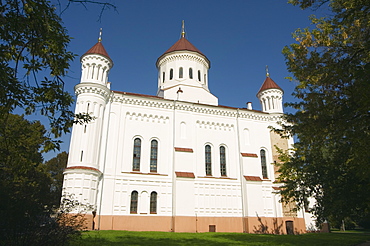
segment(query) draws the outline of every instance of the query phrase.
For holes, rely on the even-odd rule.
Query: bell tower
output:
[[[94,46],[81,56],[82,71],[80,83],[75,86],[75,93],[77,97],[76,103],[75,114],[86,113],[93,117],[93,121],[83,124],[74,124],[72,131],[68,161],[64,176],[63,193],[73,194],[81,203],[96,206],[96,199],[99,181],[101,174],[102,166],[99,162],[100,158],[103,126],[103,122],[105,115],[105,109],[111,95],[110,86],[108,79],[108,74],[113,65],[112,61],[102,44],[101,31],[98,41]]]

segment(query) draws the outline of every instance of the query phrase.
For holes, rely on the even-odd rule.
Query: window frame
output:
[[[212,149],[210,145],[208,144],[206,145],[205,146],[205,168],[206,176],[212,176]]]
[[[189,71],[189,78],[192,79],[193,79],[193,70],[190,66]]]
[[[130,214],[137,214],[138,208],[138,192],[135,190],[131,192],[130,207]]]
[[[262,149],[260,151],[261,168],[262,174],[262,178],[264,179],[268,179],[267,161],[266,154],[266,150]]]
[[[172,80],[173,78],[173,68],[171,68],[170,71],[170,78],[168,79]]]
[[[140,171],[140,167],[141,149],[141,139],[137,137],[137,138],[134,139],[133,150],[133,157],[132,170],[135,171]],[[137,145],[137,140],[139,141],[139,145]]]
[[[154,139],[152,140],[151,141],[150,158],[150,171],[151,173],[155,173],[157,172],[158,156],[158,140]],[[156,143],[156,146],[153,146],[153,143]],[[155,156],[153,155],[155,154]],[[154,159],[153,157],[154,156]]]
[[[220,172],[221,176],[227,176],[226,161],[226,150],[225,146],[220,146],[219,150],[220,152]]]
[[[179,70],[179,77],[180,79],[183,78],[183,67],[180,67]]]
[[[157,192],[153,191],[152,193],[151,191],[150,198],[150,214],[157,214],[157,206],[158,196]]]

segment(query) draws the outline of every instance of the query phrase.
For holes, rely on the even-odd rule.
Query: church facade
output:
[[[270,126],[275,127],[283,114],[282,96],[284,91],[267,75],[257,95],[262,105],[262,111],[252,109],[251,103],[245,108],[237,108],[218,105],[218,99],[209,90],[208,72],[211,63],[206,56],[187,40],[184,32],[179,40],[157,59],[158,79],[158,90],[155,96],[111,90],[107,75],[114,64],[100,41],[81,57],[82,69],[81,82],[74,87],[77,98],[75,113],[88,113],[95,118],[87,124],[73,126],[68,163],[64,175],[63,193],[73,195],[83,203],[92,205],[96,211],[88,219],[92,229],[115,230],[194,232],[240,232],[257,233],[267,227],[268,232],[283,233],[304,232],[311,216],[303,211],[293,212],[290,206],[279,203],[279,185],[275,180],[277,174],[273,163],[278,161],[275,145],[285,150],[293,143],[293,139],[282,139],[270,130]]]

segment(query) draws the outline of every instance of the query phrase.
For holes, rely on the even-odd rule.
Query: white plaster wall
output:
[[[93,171],[87,170],[77,170],[71,169],[73,170],[66,170],[64,174],[63,193],[67,198],[79,201],[82,205],[76,207],[74,211],[77,212],[81,211],[87,208],[88,205],[92,205],[95,210],[96,208],[96,199],[98,184],[99,174]]]
[[[242,216],[241,186],[239,162],[241,158],[244,168],[244,175],[257,176],[262,177],[259,152],[262,147],[266,150],[269,177],[273,177],[273,168],[268,164],[272,161],[270,139],[268,127],[271,123],[265,118],[270,117],[265,114],[249,112],[251,119],[242,118],[236,119],[236,109],[231,109],[180,102],[174,102],[155,98],[154,99],[125,95],[123,99],[127,103],[113,102],[110,107],[107,146],[102,146],[102,153],[106,155],[105,159],[104,182],[101,182],[102,194],[101,214],[109,215],[114,214],[119,215],[130,214],[130,197],[133,190],[138,191],[139,195],[138,214],[149,215],[150,193],[155,190],[158,195],[157,214],[166,215],[172,215],[172,184],[174,171],[193,172],[196,179],[176,178],[175,201],[176,215],[191,216]],[[256,212],[261,216],[275,216],[280,213],[275,206],[271,182],[242,182],[247,184],[244,189],[247,203],[245,207],[247,216],[255,216]],[[140,174],[132,173],[133,141],[137,136],[142,140]],[[157,175],[150,174],[150,142],[153,138],[158,141],[158,164]],[[205,177],[205,161],[204,148],[206,144],[212,145],[212,177]],[[227,178],[221,177],[220,170],[219,149],[221,145],[226,147]],[[175,152],[173,147],[190,148],[194,152]],[[240,152],[257,154],[259,158],[240,157]],[[175,168],[172,167],[175,153]],[[175,111],[172,106],[178,107]],[[251,115],[261,115],[255,117]]]
[[[177,178],[176,183],[176,197],[175,212],[177,216],[195,216],[195,197],[194,190],[195,192],[194,183],[194,179],[184,178]]]

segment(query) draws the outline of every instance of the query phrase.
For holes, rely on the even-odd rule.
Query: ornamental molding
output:
[[[213,115],[235,118],[255,120],[259,121],[274,122],[282,120],[282,114],[270,114],[252,110],[233,108],[218,106],[206,105],[194,103],[190,103],[168,100],[155,97],[152,98],[148,96],[138,95],[131,95],[123,93],[115,93],[112,96],[112,102],[127,105],[132,105],[142,107],[146,107],[171,110],[186,111],[200,114]]]
[[[232,131],[234,130],[234,125],[232,124],[228,124],[212,122],[207,121],[207,122],[198,120],[196,123],[197,127],[206,129],[215,130]]]
[[[277,95],[282,96],[283,94],[282,90],[278,89],[268,89],[264,90],[257,95],[259,97],[260,97],[273,94],[279,94]]]
[[[167,124],[169,121],[169,117],[150,114],[137,113],[133,112],[127,112],[126,115],[129,120],[133,120],[146,122],[157,123]]]
[[[186,60],[188,61],[200,63],[208,69],[209,69],[209,65],[207,61],[202,57],[198,55],[194,54],[188,54],[190,53],[184,54],[174,54],[168,55],[161,59],[159,63],[158,62],[158,67],[165,65],[167,63],[180,60],[182,61]]]
[[[75,93],[77,97],[82,94],[85,93],[90,93],[100,95],[104,97],[106,99],[108,99],[110,94],[110,90],[106,87],[102,85],[97,84],[85,83],[81,83],[75,86]]]
[[[112,63],[109,59],[102,55],[92,54],[86,54],[81,58],[81,62],[83,63],[87,63],[88,61],[93,62],[99,61],[104,63],[108,65],[110,67],[112,67]]]

